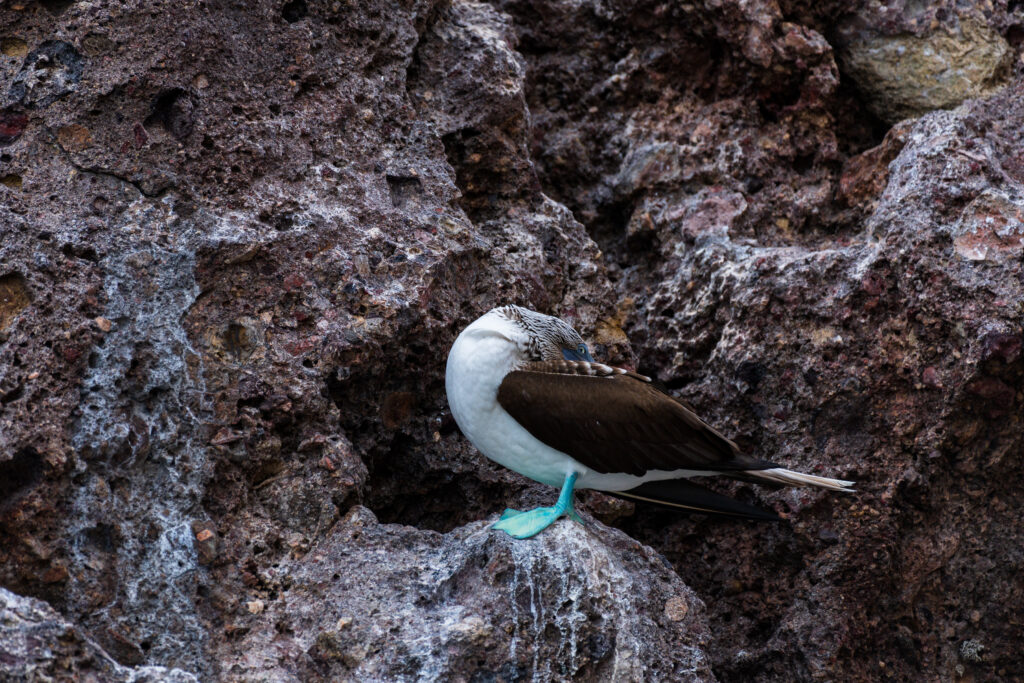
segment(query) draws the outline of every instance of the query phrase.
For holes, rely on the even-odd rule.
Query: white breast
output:
[[[561,486],[566,476],[574,471],[582,476],[588,470],[566,454],[546,446],[515,421],[497,402],[498,389],[506,374],[515,367],[517,360],[516,344],[513,340],[518,332],[509,322],[492,313],[477,320],[460,334],[449,353],[446,370],[446,392],[453,416],[464,434],[485,456],[506,467],[533,479],[552,486]]]

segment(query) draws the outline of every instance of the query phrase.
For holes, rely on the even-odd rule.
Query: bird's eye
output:
[[[586,345],[582,343],[577,346],[576,350],[579,354],[583,355],[587,354],[588,350]]]

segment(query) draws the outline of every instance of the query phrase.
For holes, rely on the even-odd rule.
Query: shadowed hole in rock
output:
[[[767,376],[767,368],[759,362],[747,360],[740,363],[737,367],[734,374],[735,378],[747,385],[747,391],[751,391],[756,392],[760,383]]]
[[[578,216],[577,219],[588,218],[583,222],[590,236],[604,250],[606,246],[610,247],[621,243],[628,247],[628,252],[653,252],[657,244],[657,238],[653,231],[648,230],[629,233],[628,227],[632,218],[635,206],[632,200],[610,201],[602,206],[601,210]],[[629,266],[629,259],[624,256],[627,252],[620,249],[618,253],[624,255],[619,260],[620,265]]]
[[[462,195],[459,200],[459,204],[473,222],[478,222],[496,198],[493,193],[503,185],[504,178],[485,163],[479,163],[490,158],[479,131],[472,128],[465,128],[442,136],[442,141],[448,161],[456,173],[456,184]]]
[[[251,354],[254,348],[254,342],[248,329],[243,325],[236,323],[230,323],[227,328],[222,339],[224,347],[230,357],[237,362],[247,359]]]
[[[0,396],[0,404],[8,404],[21,398],[24,392],[24,384],[19,384]]]
[[[503,482],[488,481],[477,476],[475,472],[433,471],[420,455],[403,455],[402,450],[418,448],[416,440],[403,435],[395,443],[389,453],[369,458],[367,464],[369,470],[363,502],[384,523],[402,524],[445,533],[457,527],[486,518],[504,509],[519,490]],[[531,486],[524,479],[523,487]]]
[[[813,168],[815,158],[815,154],[804,154],[796,157],[793,161],[793,169],[800,174],[805,174]]]
[[[473,466],[461,461],[464,455],[451,453],[453,441],[447,437],[456,428],[449,414],[440,419],[424,419],[424,415],[435,415],[443,411],[442,405],[425,403],[426,397],[439,395],[440,387],[412,391],[408,384],[382,388],[380,379],[336,370],[326,376],[326,391],[342,414],[342,429],[367,468],[367,476],[360,501],[354,495],[337,502],[342,515],[357,501],[373,511],[381,522],[403,524],[442,533],[501,511],[521,489],[501,481],[490,481]],[[417,354],[403,360],[411,368],[423,362]],[[368,395],[365,387],[376,387]]]
[[[101,259],[92,246],[86,245],[66,243],[61,250],[64,255],[69,258],[76,258],[81,259],[95,263]]]
[[[305,0],[291,0],[282,7],[281,14],[282,18],[289,23],[295,23],[308,16],[308,8]]]
[[[410,176],[405,176],[387,175],[386,178],[388,184],[392,205],[397,208],[401,208],[405,206],[422,194],[422,184],[419,178]]]
[[[51,13],[55,15],[60,15],[67,9],[74,4],[75,0],[39,0],[40,4]]]
[[[162,91],[155,99],[150,114],[144,122],[144,126],[148,129],[160,127],[176,139],[181,141],[188,137],[194,128],[194,115],[195,103],[191,95],[185,90],[181,88],[173,88]]]
[[[43,457],[34,448],[28,447],[15,453],[14,457],[9,460],[0,463],[0,509],[7,507],[15,502],[21,495],[29,490],[43,478],[45,463]]]
[[[115,551],[121,546],[121,536],[119,531],[114,525],[107,523],[100,523],[81,532],[85,541],[94,549],[103,552],[110,553]]]
[[[1006,37],[1007,42],[1016,50],[1020,50],[1023,45],[1024,47],[1024,25],[1016,25],[1011,27],[1007,30]]]

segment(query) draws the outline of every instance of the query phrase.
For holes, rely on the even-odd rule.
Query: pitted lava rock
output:
[[[230,676],[250,680],[401,680],[418,677],[452,680],[518,680],[535,676],[541,679],[713,681],[703,646],[708,638],[703,605],[653,550],[591,519],[586,526],[567,521],[557,523],[530,545],[488,531],[492,520],[473,522],[447,534],[395,525],[381,525],[368,509],[356,505],[310,552],[269,571],[260,596],[280,591],[280,598],[267,601],[267,615],[257,606],[235,624],[242,640],[235,656],[224,663]],[[280,655],[266,657],[271,648]]]
[[[196,683],[199,679],[185,671],[157,666],[126,667],[119,664],[78,628],[59,615],[46,602],[12,593],[0,587],[0,641],[4,646],[0,664],[5,680],[20,681],[81,680],[99,680],[120,683],[132,683],[142,681],[153,683]]]
[[[545,0],[368,2],[132,3],[4,3],[0,9],[0,560],[10,627],[0,633],[1,673],[68,679],[87,677],[241,679],[561,680],[591,676],[622,680],[1012,680],[1024,676],[1017,647],[1024,614],[1019,578],[1024,386],[1024,107],[1024,9],[1017,4],[719,1],[691,3]],[[735,485],[729,491],[787,515],[777,526],[683,517],[583,493],[584,508],[616,529],[560,523],[549,535],[522,545],[488,535],[481,522],[508,506],[549,505],[553,492],[484,460],[459,434],[443,396],[444,357],[458,330],[492,306],[509,301],[563,316],[594,342],[595,356],[651,374],[753,454],[799,469],[857,480],[852,496]],[[912,73],[894,78],[884,62],[902,47],[916,55]],[[933,68],[942,71],[942,93],[926,91]]]

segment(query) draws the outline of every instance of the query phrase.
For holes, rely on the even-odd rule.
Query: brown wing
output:
[[[731,471],[770,468],[773,464],[741,455],[735,444],[706,424],[680,402],[657,389],[643,376],[595,363],[554,361],[531,364],[506,376],[498,390],[498,403],[531,434],[546,444],[569,455],[587,467],[599,473],[619,472],[640,475],[650,470],[676,470]]]

